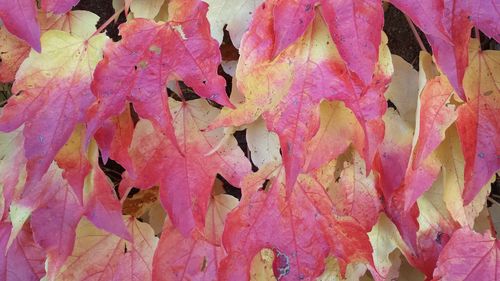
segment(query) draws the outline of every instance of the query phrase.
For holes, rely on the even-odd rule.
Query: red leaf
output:
[[[500,168],[500,139],[495,136],[500,135],[500,91],[498,87],[498,81],[500,81],[500,76],[499,65],[500,57],[496,51],[481,51],[476,41],[471,47],[471,61],[464,80],[464,89],[469,101],[458,108],[458,112],[457,127],[465,160],[465,173],[464,204],[469,204],[480,190]]]
[[[322,14],[329,28],[331,34],[340,54],[346,63],[348,68],[359,76],[362,81],[368,86],[371,82],[379,56],[379,46],[381,42],[381,31],[384,23],[382,6],[379,0],[321,0]]]
[[[498,23],[498,19],[500,18],[500,5],[498,1],[494,0],[479,0],[475,1],[469,1],[470,8],[471,14],[470,18],[478,28],[482,31],[488,36],[495,39],[498,42],[500,42],[500,27]]]
[[[217,68],[220,63],[221,59],[217,41],[210,37],[209,23],[206,18],[207,4],[201,1],[195,0],[185,1],[177,0],[168,3],[175,9],[175,13],[171,14],[168,23],[157,23],[153,21],[142,19],[135,19],[120,26],[120,33],[123,39],[118,42],[108,44],[104,52],[104,59],[98,64],[92,86],[99,102],[93,105],[89,119],[89,133],[93,134],[101,125],[103,121],[122,112],[127,101],[132,102],[139,116],[150,120],[157,126],[175,143],[175,138],[168,109],[166,86],[169,80],[183,80],[186,84],[194,89],[197,94],[215,101],[222,105],[232,106],[225,93],[225,80],[217,74]]]
[[[315,12],[315,4],[316,0],[303,0],[299,1],[289,0],[283,1],[270,1],[260,6],[260,9],[272,9],[272,13],[274,18],[274,23],[273,27],[274,33],[274,38],[273,57],[275,57],[304,34],[309,25],[314,18]]]
[[[482,235],[464,227],[456,231],[451,238],[439,257],[434,275],[435,280],[462,280],[466,281],[483,280],[498,280],[500,277],[500,243],[488,233]]]
[[[8,223],[2,222],[0,225],[0,275],[4,281],[33,281],[40,280],[45,274],[45,270],[44,266],[45,262],[45,253],[42,248],[33,241],[32,233],[28,225],[24,227],[12,244],[9,249],[6,248],[12,226]]]
[[[363,144],[359,148],[367,164],[367,170],[371,170],[371,164],[377,148],[383,137],[384,126],[381,118],[387,106],[383,93],[386,89],[392,69],[389,65],[388,51],[384,43],[381,47],[381,61],[377,68],[377,74],[370,85],[365,86],[355,75],[351,76],[333,44],[326,25],[318,13],[302,37],[273,60],[271,55],[273,46],[267,41],[262,39],[264,35],[273,37],[273,17],[271,8],[267,4],[260,7],[254,16],[254,20],[242,42],[241,55],[237,72],[238,88],[245,96],[245,101],[232,111],[224,110],[218,120],[210,127],[225,126],[237,126],[253,122],[262,114],[269,130],[276,132],[279,136],[285,169],[288,191],[293,186],[299,173],[303,170],[306,160],[306,147],[320,127],[319,104],[323,99],[343,101],[353,112],[365,133]]]
[[[48,12],[52,12],[58,14],[62,14],[67,12],[71,10],[80,0],[42,0],[41,3],[41,7],[44,11]]]
[[[440,76],[427,83],[420,96],[419,126],[417,133],[418,135],[417,142],[413,151],[412,168],[415,169],[431,154],[444,139],[446,130],[455,120],[457,116],[454,105],[449,102],[452,95],[452,88]]]
[[[8,31],[29,43],[35,50],[39,52],[41,51],[40,36],[40,28],[36,19],[37,12],[36,7],[36,2],[32,0],[9,0],[9,1],[0,1],[0,18]]]
[[[158,281],[183,280],[202,280],[213,281],[217,280],[217,273],[221,259],[226,255],[222,247],[214,245],[200,237],[196,238],[191,236],[185,237],[167,220],[164,228],[156,251],[153,260],[153,280]]]
[[[87,190],[90,194],[85,206],[85,216],[96,226],[120,237],[124,239],[131,240],[132,238],[122,220],[122,206],[116,195],[115,191],[112,184],[100,168],[98,164],[98,158],[97,149],[92,143],[90,147],[93,168],[88,180]]]
[[[47,253],[49,263],[47,271],[48,276],[54,276],[63,264],[72,251],[75,240],[75,229],[83,214],[83,208],[80,204],[79,200],[68,183],[63,180],[60,172],[56,171],[52,175],[50,170],[45,176],[52,177],[53,182],[46,185],[38,193],[31,190],[25,190],[25,195],[21,199],[20,204],[29,207],[34,206],[31,218],[31,226],[33,230],[34,239]]]
[[[0,115],[0,131],[11,131],[25,123],[23,131],[25,138],[25,154],[27,159],[28,185],[40,180],[59,150],[67,142],[78,123],[83,122],[86,111],[95,98],[90,91],[90,83],[94,68],[101,56],[101,48],[107,38],[103,35],[95,36],[88,40],[77,37],[61,31],[48,31],[42,38],[42,43],[44,50],[41,54],[33,53],[25,61],[16,75],[17,78],[12,89],[12,93],[19,93],[8,100]]]
[[[206,132],[205,128],[217,115],[219,111],[201,99],[185,102],[177,102],[170,98],[170,107],[174,116],[174,125],[182,156],[167,139],[147,121],[142,120],[137,124],[130,152],[133,162],[137,177],[126,174],[121,189],[135,186],[141,188],[148,188],[156,184],[160,184],[160,198],[174,225],[185,235],[189,234],[195,228],[202,232],[205,224],[205,218],[215,177],[218,173],[235,186],[239,186],[241,179],[252,170],[249,161],[238,146],[236,140],[230,135],[224,135],[223,128]]]
[[[332,203],[329,199],[323,186],[317,181],[305,175],[300,176],[290,196],[285,196],[285,189],[283,167],[276,167],[269,166],[247,177],[242,186],[243,196],[239,206],[229,214],[223,236],[224,247],[228,251],[228,255],[222,262],[219,276],[220,280],[245,280],[249,279],[251,260],[262,248],[270,248],[281,257],[278,270],[283,280],[311,280],[321,274],[324,269],[324,260],[330,254],[339,258],[341,262],[343,271],[348,263],[355,261],[371,262],[371,248],[365,231],[356,223],[351,220],[336,218]],[[268,186],[261,187],[267,177],[271,180]]]
[[[348,216],[352,217],[368,232],[376,224],[379,214],[382,210],[382,206],[378,191],[375,187],[375,177],[372,173],[366,176],[366,170],[364,162],[356,152],[353,152],[353,155],[349,162],[344,162],[344,166],[339,179],[335,179],[334,183],[327,187],[330,198],[334,206],[337,215]],[[326,169],[332,170],[332,167],[327,167]],[[331,178],[333,175],[327,175]]]

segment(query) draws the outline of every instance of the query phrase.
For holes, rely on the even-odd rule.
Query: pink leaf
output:
[[[80,0],[42,0],[41,2],[41,6],[44,11],[51,12],[58,14],[62,14],[67,12],[71,10]]]
[[[9,0],[9,1],[0,1],[0,17],[8,31],[29,43],[35,50],[39,52],[41,51],[40,36],[40,28],[36,19],[37,12],[36,7],[36,2],[32,0]]]
[[[379,46],[381,42],[381,31],[384,23],[382,6],[379,0],[321,0],[322,13],[341,56],[345,61],[349,69],[358,75],[365,84],[370,84],[378,60]]]
[[[0,225],[0,275],[4,281],[36,281],[41,279],[45,274],[45,270],[44,266],[45,262],[45,253],[42,248],[33,241],[32,232],[28,225],[25,225],[22,230],[12,244],[9,249],[6,249],[7,242],[11,229],[11,224],[3,222]]]
[[[191,236],[185,237],[167,220],[160,239],[153,261],[153,280],[158,281],[183,280],[202,280],[213,281],[217,280],[217,274],[220,262],[226,255],[222,247],[214,245],[200,237],[196,238]]]
[[[482,235],[466,228],[455,231],[451,238],[439,257],[434,275],[435,280],[461,280],[465,281],[484,280],[498,280],[500,277],[500,243],[488,233]]]

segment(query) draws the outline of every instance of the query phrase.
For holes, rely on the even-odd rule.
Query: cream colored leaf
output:
[[[211,26],[212,37],[216,39],[220,43],[222,43],[224,26],[225,26],[231,37],[233,43],[235,47],[239,48],[243,34],[247,29],[252,18],[253,12],[259,4],[260,5],[263,1],[261,0],[242,0],[238,1],[230,0],[205,0],[209,5],[209,10],[207,16]]]
[[[388,89],[385,94],[386,98],[393,102],[404,121],[408,123],[414,129],[415,122],[416,106],[419,92],[418,85],[418,72],[412,68],[413,66],[397,55],[392,55],[392,60],[394,67],[394,73]]]
[[[281,160],[279,139],[277,135],[273,132],[268,131],[265,123],[262,118],[258,118],[256,121],[247,126],[247,131],[246,136],[248,147],[250,151],[250,157],[255,166],[259,168],[263,167],[265,164],[275,162],[280,162]]]
[[[154,19],[156,15],[160,12],[160,8],[161,8],[164,2],[164,0],[133,0],[130,6],[130,9],[132,13],[133,13],[135,18],[141,18]]]

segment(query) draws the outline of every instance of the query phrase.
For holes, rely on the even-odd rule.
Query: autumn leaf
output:
[[[44,11],[56,13],[54,14],[62,14],[67,12],[79,2],[81,0],[41,0],[41,7]]]
[[[131,1],[130,6],[130,10],[133,14],[135,18],[139,18],[154,19],[154,18],[159,12],[161,7],[165,1],[163,0],[134,0],[136,1]]]
[[[41,178],[58,152],[70,137],[77,124],[83,122],[86,110],[95,99],[90,90],[90,83],[95,65],[101,58],[101,50],[107,36],[98,35],[86,40],[61,31],[48,31],[42,38],[43,52],[39,54],[34,52],[25,60],[16,75],[16,79],[12,91],[19,94],[12,97],[2,111],[0,117],[0,130],[5,132],[14,130],[24,123],[25,153],[27,159],[28,185],[32,184]]]
[[[55,15],[46,13],[39,11],[37,16],[41,31],[43,33],[49,30],[60,30],[69,32],[70,34],[84,38],[90,37],[96,30],[95,25],[100,17],[88,11],[72,11],[62,14]],[[9,82],[14,80],[15,75],[23,61],[27,58],[30,52],[31,48],[28,44],[11,34],[4,28],[0,28],[0,82]]]
[[[465,162],[465,187],[463,192],[464,204],[469,204],[480,190],[500,168],[500,141],[496,136],[500,135],[500,92],[498,86],[498,81],[500,81],[500,52],[496,51],[481,51],[476,40],[471,46],[470,65],[466,72],[464,80],[464,87],[468,102],[458,108],[458,113],[457,126]]]
[[[135,110],[141,118],[147,118],[175,143],[175,137],[172,126],[172,118],[168,109],[166,86],[169,80],[182,80],[198,94],[226,106],[231,106],[225,92],[225,80],[217,74],[217,68],[221,60],[217,42],[210,37],[210,31],[208,22],[205,16],[207,9],[206,3],[196,0],[192,0],[188,3],[178,0],[169,2],[169,8],[172,12],[167,23],[157,23],[153,21],[144,19],[136,19],[120,26],[120,33],[123,39],[116,43],[111,42],[105,47],[104,58],[99,64],[96,70],[92,88],[98,99],[91,109],[88,118],[89,135],[93,134],[106,119],[120,114],[125,108],[126,102],[132,102]]]
[[[211,128],[219,126],[239,126],[253,122],[262,114],[269,130],[277,133],[280,139],[288,187],[293,186],[297,176],[302,170],[305,163],[306,145],[314,136],[320,128],[319,103],[324,99],[344,101],[354,113],[365,132],[362,154],[369,171],[377,147],[383,137],[383,122],[379,119],[387,107],[383,95],[392,67],[381,63],[378,67],[377,76],[370,86],[365,87],[359,79],[351,80],[345,65],[334,47],[326,25],[320,16],[316,15],[302,37],[273,60],[273,46],[262,39],[263,34],[273,37],[273,8],[266,4],[261,6],[257,11],[249,31],[243,39],[240,51],[241,55],[237,72],[238,89],[245,95],[245,102],[238,104],[236,111],[223,110],[221,115]],[[388,60],[385,44],[380,52],[384,63]]]
[[[236,48],[239,48],[242,37],[246,30],[252,18],[255,9],[261,4],[262,0],[244,0],[237,3],[229,0],[207,0],[209,7],[207,17],[210,23],[212,37],[216,39],[220,43],[222,43],[223,35],[223,30],[224,28],[229,32],[232,42]]]
[[[163,230],[158,247],[153,260],[153,280],[163,281],[176,280],[204,280],[213,281],[218,280],[217,276],[220,260],[225,257],[225,252],[222,247],[214,245],[210,243],[202,238],[188,237],[183,236],[168,220]],[[188,256],[181,253],[190,253]]]
[[[96,228],[88,221],[84,219],[81,220],[76,231],[76,244],[70,257],[61,269],[55,280],[59,281],[74,280],[135,280],[151,280],[151,276],[153,255],[158,241],[149,225],[138,221],[134,217],[125,216],[122,218],[133,238],[131,243],[119,237]]]
[[[374,0],[351,0],[347,1],[337,0],[321,0],[322,14],[328,26],[333,39],[338,49],[341,56],[350,70],[358,75],[361,80],[367,85],[371,83],[379,58],[379,47],[382,41],[381,32],[383,24],[383,10],[380,1]],[[363,54],[362,58],[358,54]]]
[[[224,247],[228,252],[228,256],[222,261],[219,278],[225,280],[245,280],[249,278],[251,262],[254,256],[264,248],[274,249],[275,257],[274,275],[279,279],[288,280],[304,279],[312,280],[324,271],[324,259],[330,254],[341,259],[341,271],[345,270],[346,264],[356,261],[371,262],[371,248],[366,235],[360,225],[351,220],[339,218],[333,215],[334,211],[331,201],[327,197],[325,188],[314,179],[306,175],[300,176],[292,193],[286,198],[283,166],[269,165],[255,173],[246,177],[242,186],[242,200],[237,208],[229,214],[223,236]],[[262,186],[267,177],[270,181],[268,185]]]
[[[41,51],[40,34],[40,28],[37,22],[36,17],[37,13],[35,1],[29,0],[19,0],[15,1],[2,1],[0,4],[0,18],[9,32],[26,41],[32,47],[39,52]]]
[[[7,249],[7,241],[9,238],[12,226],[6,222],[2,222],[0,225],[0,250],[2,253],[0,260],[0,274],[5,281],[30,280],[40,280],[45,274],[45,269],[44,267],[46,254],[40,246],[33,240],[33,236],[31,230],[28,225],[24,227],[10,247]]]
[[[170,99],[170,109],[174,117],[173,124],[182,155],[175,148],[165,137],[146,120],[139,121],[136,127],[130,151],[137,177],[126,174],[120,189],[131,187],[148,188],[154,185],[160,184],[160,198],[174,225],[185,235],[195,229],[203,231],[205,224],[205,216],[207,212],[213,184],[218,173],[235,186],[239,186],[242,178],[251,171],[250,163],[238,146],[234,137],[225,135],[223,129],[208,131],[204,130],[215,118],[220,111],[201,99],[185,102],[180,102]],[[147,147],[143,145],[149,143]]]
[[[474,225],[474,221],[481,211],[485,206],[486,198],[490,192],[491,188],[490,182],[487,182],[471,203],[464,207],[462,195],[464,187],[464,170],[465,162],[456,126],[452,126],[447,130],[445,140],[438,149],[438,157],[443,165],[444,189],[444,201],[448,210],[453,218],[463,227],[469,226],[471,229]]]
[[[340,174],[340,178],[336,178],[331,185],[325,185],[337,215],[353,217],[366,231],[369,231],[377,221],[379,214],[382,209],[380,197],[375,187],[376,181],[373,173],[367,175],[365,165],[360,155],[353,151],[351,156],[347,161],[343,163],[343,168]],[[327,165],[326,169],[333,170],[331,166]]]
[[[499,257],[500,253],[500,245],[497,240],[492,237],[490,233],[486,233],[482,235],[467,228],[463,228],[456,231],[451,238],[439,257],[436,270],[434,272],[434,278],[437,280],[471,280],[494,280],[499,278],[500,274],[498,270]]]

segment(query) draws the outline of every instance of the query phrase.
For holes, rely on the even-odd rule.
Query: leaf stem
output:
[[[96,35],[101,33],[109,24],[119,17],[119,16],[124,10],[124,8],[122,8],[118,10],[104,23],[90,36],[90,38]]]
[[[414,35],[414,36],[418,43],[420,47],[421,51],[428,51],[423,43],[423,42],[414,25],[410,18],[406,15],[405,16],[405,17]]]

